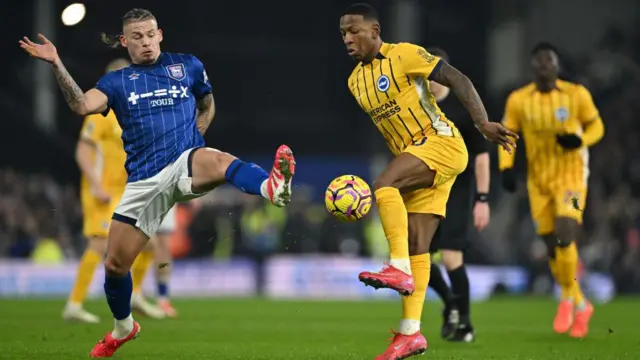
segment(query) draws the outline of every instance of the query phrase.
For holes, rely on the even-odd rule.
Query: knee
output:
[[[374,181],[373,186],[373,190],[376,191],[382,188],[387,187],[393,187],[394,182],[389,176],[381,175]]]
[[[236,158],[232,154],[209,148],[204,148],[196,151],[192,160],[192,167],[195,173],[197,172],[199,177],[201,176],[207,182],[214,182],[224,180],[226,171],[229,166]]]
[[[117,258],[112,256],[108,256],[105,261],[104,265],[105,267],[105,272],[108,276],[112,276],[121,277],[126,275],[130,270],[130,266],[126,266],[124,262]]]
[[[441,250],[443,262],[447,270],[451,271],[456,269],[463,265],[463,255],[461,251],[445,250]]]
[[[576,239],[578,232],[579,225],[575,220],[571,219],[566,219],[558,219],[555,223],[555,231],[557,246],[562,247],[566,247],[570,245]]]

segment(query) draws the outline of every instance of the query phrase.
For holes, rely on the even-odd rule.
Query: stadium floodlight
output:
[[[78,3],[73,3],[65,8],[62,13],[61,16],[62,23],[67,26],[72,26],[76,25],[81,22],[84,18],[86,13],[86,9],[84,4]]]

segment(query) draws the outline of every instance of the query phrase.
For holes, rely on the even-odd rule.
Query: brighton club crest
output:
[[[387,76],[383,74],[378,79],[376,83],[377,87],[377,89],[381,92],[385,92],[389,89],[390,85],[390,81],[388,77]]]
[[[169,65],[166,67],[169,77],[178,81],[184,80],[186,77],[186,72],[183,64],[172,64],[174,65]]]
[[[569,118],[569,112],[567,108],[563,107],[559,107],[555,112],[555,116],[557,121],[564,122]]]

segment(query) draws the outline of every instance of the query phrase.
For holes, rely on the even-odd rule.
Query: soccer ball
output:
[[[369,212],[372,202],[372,195],[370,187],[364,180],[357,176],[351,175],[343,175],[334,179],[329,185],[325,193],[325,204],[328,211],[334,216],[340,220],[350,222],[358,220],[362,218]]]

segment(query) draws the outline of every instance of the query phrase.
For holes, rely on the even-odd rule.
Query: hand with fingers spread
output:
[[[487,121],[483,123],[476,126],[486,139],[498,144],[504,148],[508,153],[512,154],[512,149],[516,148],[516,141],[519,137],[517,134],[503,127],[500,123]]]
[[[42,44],[32,42],[29,38],[25,36],[22,40],[19,41],[20,47],[22,48],[33,57],[40,59],[49,63],[55,63],[59,59],[56,47],[42,34],[38,34],[38,38]]]

